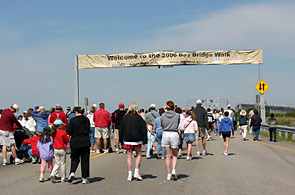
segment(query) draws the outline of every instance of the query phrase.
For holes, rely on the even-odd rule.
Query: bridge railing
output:
[[[295,139],[295,127],[290,127],[277,125],[276,128],[278,132],[278,136],[281,137],[282,137],[282,133],[283,133],[285,138],[287,139],[289,134],[293,137],[292,138],[293,142]],[[264,133],[269,133],[269,125],[267,124],[262,124],[261,127],[261,131],[266,132]]]

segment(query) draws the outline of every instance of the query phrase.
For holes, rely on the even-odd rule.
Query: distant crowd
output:
[[[196,156],[207,155],[206,142],[211,140],[212,136],[220,136],[224,141],[224,155],[228,156],[229,141],[237,129],[242,136],[242,140],[246,140],[247,132],[249,128],[254,141],[259,141],[260,126],[262,122],[257,110],[251,110],[248,118],[246,110],[241,110],[239,114],[228,105],[225,109],[205,109],[202,105],[202,101],[198,100],[195,107],[184,109],[176,106],[173,101],[167,101],[165,107],[157,109],[156,104],[151,104],[148,110],[138,108],[137,104],[133,101],[126,109],[124,103],[119,103],[118,108],[110,114],[105,108],[104,103],[92,105],[89,112],[85,113],[85,109],[77,106],[72,109],[68,106],[65,112],[60,104],[47,110],[42,106],[31,107],[16,119],[15,114],[19,109],[18,105],[14,104],[10,107],[0,111],[0,145],[3,155],[3,165],[8,165],[7,150],[13,152],[9,163],[21,164],[29,160],[32,164],[41,163],[39,181],[43,183],[45,170],[47,163],[51,182],[56,183],[56,176],[60,174],[62,182],[72,182],[75,177],[76,169],[81,161],[82,179],[83,184],[89,183],[88,177],[90,176],[89,163],[90,153],[107,154],[113,151],[112,147],[115,143],[115,153],[127,153],[127,164],[128,174],[127,181],[142,180],[139,172],[142,156],[142,148],[146,148],[146,158],[165,159],[167,171],[167,180],[177,180],[176,168],[177,164],[177,159],[182,157],[183,141],[187,146],[186,160],[192,160],[192,146],[195,142],[196,150]],[[270,126],[270,140],[276,141],[276,120],[272,114],[268,122]],[[70,175],[66,179],[66,150],[70,142],[71,156],[71,162]],[[132,155],[136,156],[134,175],[132,173]],[[198,145],[201,140],[202,152]],[[116,142],[111,143],[111,135]],[[172,170],[171,167],[171,156],[172,158]]]

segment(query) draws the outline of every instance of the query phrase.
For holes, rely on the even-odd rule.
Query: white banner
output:
[[[202,51],[184,52],[162,51],[151,53],[128,53],[122,54],[100,55],[78,55],[78,69],[106,68],[138,67],[145,66],[166,66],[189,65],[218,65],[241,64],[263,64],[263,50],[231,50],[229,51]]]

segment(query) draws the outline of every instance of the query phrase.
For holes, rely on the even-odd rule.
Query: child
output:
[[[23,141],[23,145],[26,146],[28,146],[29,143],[31,145],[31,149],[28,150],[28,154],[31,159],[31,163],[34,164],[36,163],[39,158],[40,155],[38,149],[37,150],[37,145],[39,138],[38,134],[35,130],[34,135],[34,136],[28,139],[26,139]]]
[[[229,112],[225,111],[224,113],[224,117],[221,121],[219,131],[219,135],[221,135],[221,133],[224,140],[224,155],[228,156],[229,141],[231,134],[231,130],[234,137],[234,128],[232,120],[229,117]]]
[[[65,124],[59,119],[58,119],[54,121],[54,122],[51,129],[51,133],[53,138],[54,144],[53,143],[54,150],[55,164],[53,169],[51,173],[51,182],[54,183],[55,183],[55,177],[58,173],[60,168],[61,174],[61,182],[65,182],[66,172],[66,153],[67,143],[69,143],[69,136],[68,136],[66,131],[62,129]]]
[[[152,123],[153,123],[151,119],[148,119],[146,120],[148,133],[147,132],[148,136],[148,142],[146,148],[146,158],[149,159],[151,158],[151,152],[152,146],[154,142],[155,138],[153,131],[153,128]]]
[[[52,163],[54,156],[53,144],[53,140],[51,136],[51,130],[49,126],[45,126],[43,129],[43,132],[42,132],[37,144],[37,147],[39,151],[41,160],[40,176],[39,180],[40,182],[44,182],[44,176],[43,176],[46,166],[47,162],[48,164],[48,170],[51,174],[52,170]]]

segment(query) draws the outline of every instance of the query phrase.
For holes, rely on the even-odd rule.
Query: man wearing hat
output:
[[[205,155],[207,154],[206,148],[205,129],[209,129],[209,126],[207,113],[204,107],[202,107],[202,100],[198,99],[196,103],[197,106],[193,109],[193,113],[194,112],[196,116],[196,120],[198,125],[198,130],[196,134],[196,141],[195,141],[197,153],[197,154],[195,155],[200,156],[200,153],[198,141],[199,137],[201,137],[202,138],[203,152],[202,154]]]
[[[147,113],[145,117],[146,122],[148,119],[151,119],[154,125],[155,118],[156,119],[159,115],[159,114],[156,110],[156,105],[155,104],[151,104],[150,107],[150,112]]]
[[[66,130],[68,122],[67,124],[67,118],[66,114],[62,111],[62,108],[60,104],[57,104],[55,108],[56,110],[56,111],[52,113],[50,119],[50,123],[54,123],[54,121],[58,119],[62,121],[65,124],[62,129],[65,130]]]
[[[15,159],[15,163],[16,165],[20,164],[24,162],[23,160],[17,158],[15,145],[15,141],[13,133],[12,134],[13,129],[12,129],[14,124],[15,124],[21,129],[23,129],[22,125],[19,123],[14,114],[16,112],[18,112],[19,108],[20,107],[16,104],[13,104],[10,108],[3,110],[1,114],[0,125],[0,145],[4,146],[3,147],[2,149],[3,155],[3,165],[6,165],[7,163],[7,147],[11,147],[11,150],[13,155]]]
[[[239,123],[242,133],[243,141],[247,140],[246,139],[247,129],[247,115],[246,117],[247,112],[245,110],[241,110],[239,119]]]
[[[115,123],[114,138],[116,141],[116,152],[119,153],[119,129],[121,120],[126,113],[125,108],[124,110],[125,106],[122,102],[120,103],[119,104],[119,108],[112,113],[112,122]]]
[[[71,108],[70,106],[67,106],[67,114],[66,112],[67,119],[71,113],[72,113]]]

